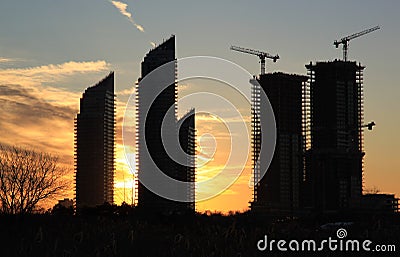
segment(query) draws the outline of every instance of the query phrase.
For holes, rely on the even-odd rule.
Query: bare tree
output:
[[[374,186],[373,187],[364,189],[364,194],[377,194],[381,192],[381,191],[378,187]]]
[[[49,154],[26,149],[20,147],[0,145],[0,212],[8,214],[19,214],[32,213],[37,205],[43,201],[49,199],[53,199],[57,196],[59,196],[68,188],[68,184],[63,177],[66,175],[66,169],[61,167],[58,163],[58,158]]]

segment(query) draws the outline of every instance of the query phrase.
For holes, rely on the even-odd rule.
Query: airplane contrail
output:
[[[128,4],[118,1],[110,1],[120,12],[120,13],[128,18],[128,19],[139,31],[144,32],[144,30],[143,26],[140,25],[135,22],[133,18],[131,13],[127,11]]]

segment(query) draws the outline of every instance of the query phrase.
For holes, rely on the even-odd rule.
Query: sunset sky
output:
[[[74,119],[79,108],[79,100],[85,88],[95,84],[113,70],[116,76],[117,112],[117,166],[115,199],[118,204],[124,200],[124,185],[126,189],[125,200],[130,202],[132,177],[127,167],[122,151],[121,126],[126,102],[140,73],[140,64],[144,56],[153,46],[173,34],[177,35],[177,58],[202,55],[224,58],[240,65],[253,74],[259,74],[258,58],[229,50],[230,44],[264,50],[273,54],[279,53],[281,59],[276,63],[267,63],[267,72],[279,71],[306,75],[305,63],[341,58],[342,52],[333,46],[334,40],[376,25],[382,26],[380,30],[350,42],[348,59],[356,60],[366,67],[364,74],[365,108],[365,122],[374,120],[377,125],[374,130],[365,132],[365,165],[364,188],[376,187],[383,192],[400,194],[399,127],[400,89],[397,71],[400,58],[400,19],[398,15],[400,2],[395,0],[381,1],[362,0],[352,1],[207,1],[152,1],[126,0],[121,2],[102,0],[40,0],[30,1],[1,0],[0,8],[0,143],[26,146],[59,155],[62,163],[71,168],[71,180],[73,172],[73,129]],[[219,120],[208,115],[199,115],[197,120],[198,134],[213,134],[216,149],[212,147],[214,142],[211,136],[202,136],[202,153],[210,157],[215,149],[214,158],[199,170],[199,178],[207,178],[222,168],[230,150],[227,137],[228,133]],[[197,204],[198,210],[226,211],[247,209],[251,196],[249,162],[237,182],[220,196]],[[180,84],[180,97],[195,92],[203,85],[236,101],[243,116],[248,118],[249,112],[243,99],[236,98],[225,84],[206,81],[186,81]],[[182,103],[178,113],[183,114],[191,105]]]

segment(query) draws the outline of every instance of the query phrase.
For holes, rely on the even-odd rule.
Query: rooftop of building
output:
[[[395,194],[379,193],[368,193],[370,194],[366,194],[362,195],[363,197],[372,198],[390,198],[395,199]]]
[[[295,74],[291,74],[282,72],[272,72],[274,73],[261,74],[259,78],[259,79],[266,78],[272,78],[283,79],[299,81],[304,82],[308,80],[308,77],[304,75]]]
[[[108,75],[94,85],[89,87],[85,90],[85,92],[89,91],[106,90],[113,92],[114,92],[114,71],[111,71]]]
[[[151,56],[151,55],[156,53],[160,50],[174,50],[175,48],[175,35],[171,35],[167,40],[164,39],[162,43],[158,45],[157,45],[149,51],[146,55],[146,57]]]
[[[313,67],[320,66],[318,67],[325,66],[329,66],[331,67],[332,65],[337,66],[351,66],[356,67],[360,69],[364,69],[365,67],[366,66],[362,66],[361,63],[356,64],[358,63],[355,61],[345,61],[337,59],[336,59],[332,61],[317,61],[314,65],[312,61],[310,61],[310,63],[305,65],[307,69],[309,69]]]

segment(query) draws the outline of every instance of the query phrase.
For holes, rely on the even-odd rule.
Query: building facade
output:
[[[258,80],[259,84],[266,94],[269,100],[275,115],[277,136],[276,141],[276,147],[272,161],[265,175],[254,188],[254,199],[252,203],[252,209],[284,214],[289,214],[297,211],[300,206],[300,188],[303,175],[303,161],[302,98],[302,92],[308,77],[293,74],[277,73],[260,75]],[[252,115],[252,125],[253,133],[252,137],[253,153],[253,170],[257,173],[257,165],[263,166],[263,160],[256,160],[261,147],[262,141],[260,134],[253,131],[260,131],[258,118],[254,109]],[[258,103],[257,94],[257,86],[253,86],[253,109],[262,108],[267,103]]]
[[[179,171],[177,178],[180,181],[192,183],[187,186],[181,193],[186,195],[188,200],[187,202],[181,203],[183,209],[191,210],[195,211],[195,189],[194,182],[195,184],[196,161],[196,140],[195,117],[195,109],[191,109],[177,121],[177,125],[179,136],[179,141],[181,149],[183,150],[179,159],[183,161],[185,165],[178,164]]]
[[[307,142],[306,157],[306,167],[304,187],[304,207],[317,211],[328,212],[359,208],[362,194],[363,159],[364,154],[363,145],[363,67],[355,62],[346,62],[336,60],[332,62],[322,62],[306,65],[309,76],[309,90],[306,97],[309,102],[306,113]]]
[[[141,181],[154,179],[149,174],[154,171],[154,163],[159,170],[169,177],[184,182],[188,179],[194,179],[194,169],[186,169],[191,159],[184,159],[184,165],[180,165],[171,158],[170,154],[177,155],[179,151],[176,150],[183,144],[183,149],[189,150],[189,146],[195,143],[193,136],[190,131],[195,130],[194,121],[194,113],[192,118],[186,117],[184,121],[177,121],[177,71],[175,53],[175,36],[171,36],[170,38],[150,51],[145,57],[141,65],[141,77],[137,86],[137,100],[136,104],[137,120],[137,138],[136,138],[138,181],[137,180],[138,198],[138,207],[156,212],[170,212],[184,209],[188,206],[194,206],[194,190],[187,188],[181,190],[165,183],[160,186],[171,192],[180,196],[184,195],[189,203],[188,205],[173,200],[167,199],[162,196],[156,194],[145,186]],[[146,75],[147,75],[162,65],[171,62],[175,62],[174,66],[169,65],[167,70],[153,81],[144,83]],[[163,140],[181,139],[181,131],[187,134],[184,140],[180,140],[173,143],[172,148],[177,148],[167,151]],[[172,83],[166,86],[162,85],[163,81],[168,81]],[[183,129],[178,130],[178,126]],[[195,154],[190,150],[190,154]],[[182,157],[181,154],[177,157]]]
[[[114,74],[112,71],[108,76],[94,86],[87,88],[80,100],[80,112],[77,114],[75,122],[75,175],[76,197],[76,204],[77,208],[84,207],[92,207],[106,203],[113,204],[115,164],[115,106],[114,83]]]
[[[396,195],[392,194],[366,194],[362,196],[361,205],[361,210],[367,213],[390,214],[399,212],[399,199],[394,196]]]

